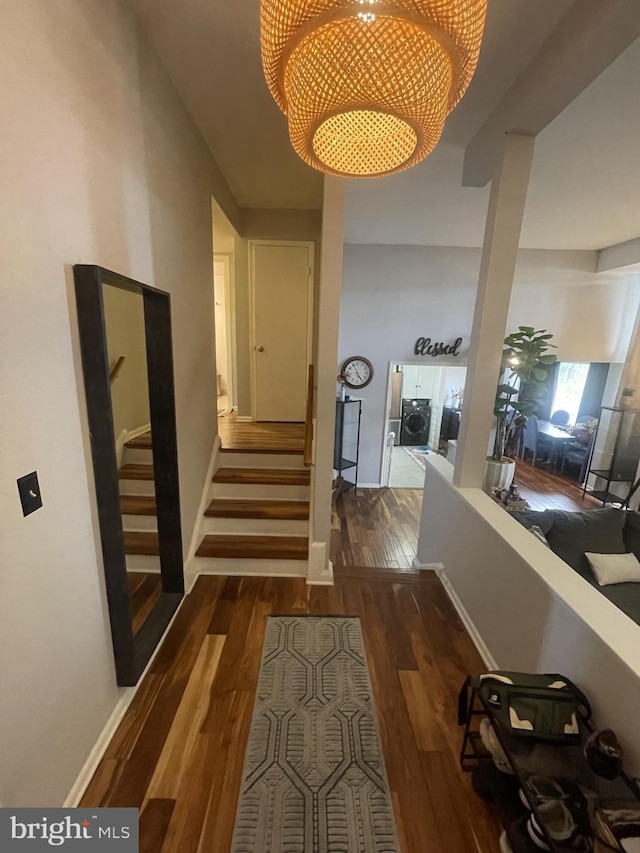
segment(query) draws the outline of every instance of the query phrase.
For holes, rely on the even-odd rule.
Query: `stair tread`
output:
[[[225,499],[213,499],[204,514],[209,517],[228,518],[271,519],[304,520],[309,519],[309,501],[285,501]]]
[[[216,483],[239,484],[290,485],[310,485],[310,471],[306,469],[282,469],[260,468],[220,468],[212,479]]]
[[[244,536],[236,534],[208,534],[204,538],[196,553],[196,557],[213,558],[240,558],[257,559],[308,560],[308,538],[301,536],[274,536],[252,535]]]
[[[227,446],[219,448],[221,453],[247,454],[295,455],[302,456],[304,451],[299,448],[288,446],[277,447],[269,446]]]
[[[154,469],[153,465],[134,463],[128,463],[120,468],[118,473],[119,479],[150,480],[154,480]]]
[[[128,531],[124,531],[124,537],[125,553],[132,555],[151,555],[155,556],[159,555],[159,541],[157,532]]]
[[[152,448],[152,439],[151,432],[148,432],[129,440],[130,441],[125,442],[125,447],[139,449],[148,449]]]
[[[121,514],[126,515],[155,516],[157,512],[155,496],[127,495],[121,496]]]

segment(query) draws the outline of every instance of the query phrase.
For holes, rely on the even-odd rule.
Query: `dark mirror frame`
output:
[[[91,265],[74,265],[74,277],[80,342],[105,577],[117,681],[120,686],[135,686],[184,596],[184,578],[180,510],[170,300],[169,294],[100,267]],[[112,409],[103,296],[103,285],[118,287],[141,295],[143,299],[149,392],[162,590],[162,595],[135,636],[132,629],[130,596],[125,556],[113,415]]]

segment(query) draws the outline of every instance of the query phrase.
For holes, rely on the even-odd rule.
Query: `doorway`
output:
[[[252,317],[251,341],[253,357],[253,412],[256,421],[301,422],[305,420],[307,373],[311,357],[313,309],[313,243],[300,242],[251,241],[250,270]]]
[[[217,372],[217,409],[219,415],[229,414],[236,405],[234,374],[234,313],[233,294],[231,284],[231,264],[232,256],[225,254],[214,254],[214,301],[216,362]]]
[[[463,402],[466,367],[452,364],[429,365],[409,363],[390,363],[389,368],[387,401],[383,453],[383,485],[395,488],[423,488],[427,457],[431,454],[441,454],[453,462],[454,458]]]

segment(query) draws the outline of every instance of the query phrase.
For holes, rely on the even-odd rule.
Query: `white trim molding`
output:
[[[99,735],[69,793],[63,804],[63,808],[77,808],[79,803],[94,775],[117,729],[151,667],[171,628],[186,599],[186,594],[182,599],[166,629],[159,641],[136,685],[132,687],[122,688],[121,696],[103,729]]]
[[[124,430],[123,429],[116,440],[116,454],[119,468],[120,467],[125,444],[129,441],[151,430],[151,424],[149,423],[130,431]]]
[[[190,592],[199,573],[199,569],[195,555],[204,535],[203,529],[205,514],[210,498],[212,480],[219,464],[219,454],[221,446],[221,436],[216,435],[213,445],[200,500],[191,540],[184,566],[185,586]]]
[[[238,415],[236,419],[237,422],[243,422],[247,423],[254,422],[254,420],[253,416],[242,416]]]
[[[489,650],[480,634],[461,601],[447,577],[444,566],[439,564],[441,567],[435,569],[438,576],[447,594],[469,634],[485,664],[489,670],[495,670],[499,669],[498,664]]]
[[[415,556],[412,561],[412,568],[418,570],[426,570],[437,571],[444,570],[444,565],[438,562],[434,563],[421,563]]]
[[[309,542],[309,566],[307,580],[307,585],[334,585],[333,566],[332,562],[328,558],[328,543],[324,542]]]

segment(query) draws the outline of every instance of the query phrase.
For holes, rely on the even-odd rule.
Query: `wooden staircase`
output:
[[[306,576],[308,556],[310,470],[305,468],[302,449],[280,446],[259,445],[251,448],[221,448],[221,465],[213,477],[210,489],[210,503],[205,513],[204,526],[205,535],[196,553],[202,571],[215,573]]]
[[[131,440],[125,444],[121,466],[118,473],[119,479],[126,560],[127,569],[131,571],[160,572],[160,567],[152,444],[151,432],[148,432]]]

